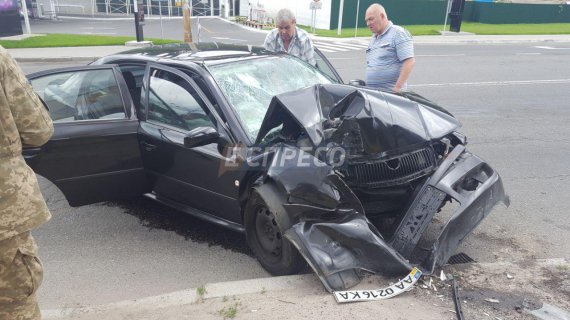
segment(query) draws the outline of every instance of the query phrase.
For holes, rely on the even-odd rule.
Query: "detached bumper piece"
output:
[[[444,201],[448,196],[458,202],[459,206],[453,214],[434,243],[427,257],[421,264],[425,273],[430,273],[445,264],[454,253],[461,242],[491,211],[493,207],[501,202],[508,206],[509,201],[505,194],[501,179],[497,173],[481,159],[467,152],[464,146],[460,145],[455,148],[432,176],[426,181],[403,217],[390,242],[391,246],[405,257],[409,258],[425,230]]]

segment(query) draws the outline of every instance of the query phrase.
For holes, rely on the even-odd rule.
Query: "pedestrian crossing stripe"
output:
[[[338,41],[334,42],[314,41],[313,44],[321,51],[326,53],[339,52],[356,51],[363,50],[367,49],[368,45],[367,43],[357,42],[344,42]]]

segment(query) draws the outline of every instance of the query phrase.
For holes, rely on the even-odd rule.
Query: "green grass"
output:
[[[136,37],[118,36],[82,35],[65,34],[46,34],[48,35],[32,37],[21,40],[0,40],[0,45],[6,48],[31,48],[54,47],[96,46],[123,45],[128,41],[136,40]],[[183,41],[173,40],[166,40],[151,38],[146,39],[157,45],[169,43],[178,43]]]
[[[487,24],[467,22],[462,22],[461,31],[469,32],[480,35],[530,35],[553,34],[570,34],[570,23],[529,24]],[[404,26],[413,36],[430,35],[439,35],[439,31],[443,29],[443,24],[439,25],[410,25]],[[355,37],[355,28],[343,28],[340,36],[337,34],[337,30],[330,30],[316,29],[317,36],[332,37]],[[361,37],[366,37],[371,35],[371,31],[364,27],[357,30],[356,36]],[[307,26],[298,26],[309,32],[312,30]],[[449,30],[449,24],[446,29]]]

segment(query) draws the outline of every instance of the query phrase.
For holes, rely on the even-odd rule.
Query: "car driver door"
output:
[[[46,144],[38,148],[25,148],[23,154],[27,162],[35,172],[51,181],[62,191],[71,206],[78,206],[103,201],[136,196],[151,191],[143,169],[138,143],[137,134],[139,125],[127,87],[117,66],[113,65],[101,65],[50,70],[32,74],[28,77],[34,89],[47,105],[54,124],[54,135]]]
[[[193,80],[182,71],[167,66],[149,63],[145,75],[142,98],[142,103],[146,118],[141,120],[140,144],[145,168],[152,177],[154,185],[153,189],[159,199],[170,200],[186,205],[222,219],[235,223],[241,222],[240,209],[238,199],[238,184],[240,172],[228,170],[224,170],[224,163],[228,160],[220,150],[231,138],[211,103]],[[201,139],[213,134],[217,137],[206,142],[190,145],[187,140],[194,138]]]

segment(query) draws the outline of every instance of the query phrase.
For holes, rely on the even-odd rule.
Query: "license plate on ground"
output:
[[[382,289],[364,290],[334,291],[333,294],[337,302],[340,303],[364,301],[378,300],[389,299],[411,289],[421,276],[421,271],[414,267],[409,274],[404,278],[396,283]]]

